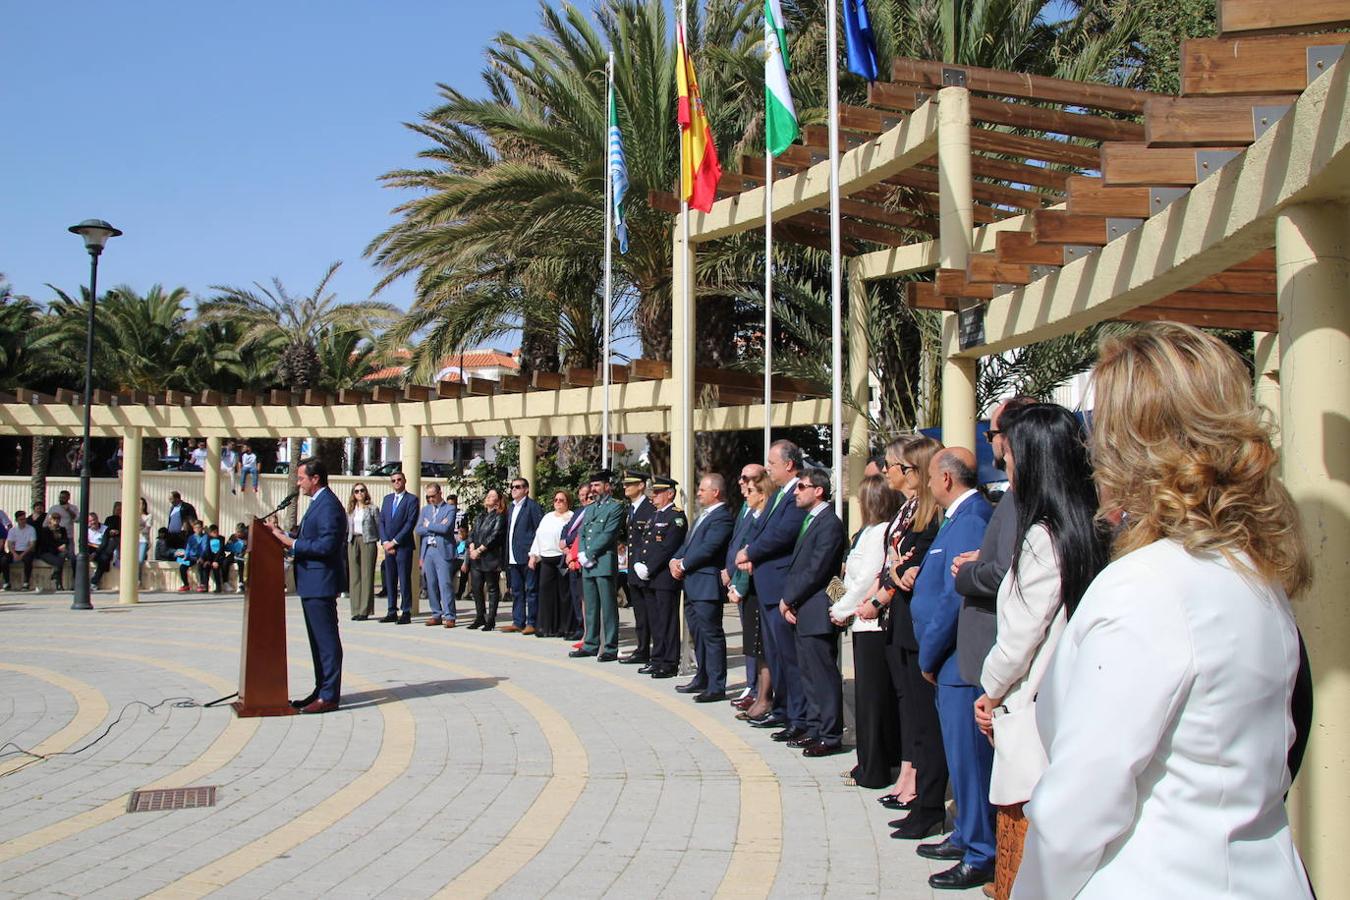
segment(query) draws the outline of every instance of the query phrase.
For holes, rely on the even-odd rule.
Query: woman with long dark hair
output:
[[[994,897],[1008,899],[1020,860],[1026,822],[1021,810],[1045,765],[1045,755],[1035,725],[1035,696],[1066,623],[1090,583],[1107,562],[1107,535],[1094,518],[1098,504],[1083,426],[1069,410],[1053,404],[1032,404],[1005,418],[1006,472],[1017,497],[1017,536],[1012,562],[997,592],[997,641],[984,662],[981,683],[984,693],[975,704],[975,716],[982,730],[994,738],[995,752],[990,799],[997,809],[998,833]]]
[[[484,509],[474,521],[470,531],[468,547],[471,588],[476,614],[468,629],[495,630],[495,622],[500,599],[501,553],[505,532],[505,505],[500,491],[496,488],[489,488],[483,500]]]

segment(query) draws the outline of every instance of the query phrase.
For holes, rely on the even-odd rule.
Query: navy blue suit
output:
[[[965,497],[943,525],[924,558],[914,586],[911,607],[921,672],[936,673],[938,714],[957,812],[951,842],[965,851],[964,861],[973,868],[992,868],[995,854],[994,810],[988,801],[993,758],[992,747],[979,731],[973,717],[973,705],[983,691],[962,679],[956,654],[958,621],[963,602],[951,571],[952,560],[961,553],[979,549],[993,509],[978,492]]]
[[[518,512],[514,512],[516,518],[514,530],[510,529],[514,507],[507,507],[505,524],[508,534],[507,574],[513,602],[512,615],[513,623],[517,629],[536,626],[538,602],[537,571],[529,567],[529,552],[543,515],[542,507],[533,499],[527,496],[522,501]]]
[[[315,697],[336,704],[340,701],[343,653],[338,628],[336,598],[346,587],[346,546],[347,518],[343,506],[330,489],[322,489],[312,500],[301,522],[299,533],[292,548],[296,588],[301,600],[315,672]]]
[[[796,507],[795,491],[779,489],[768,501],[771,510],[761,515],[761,525],[745,549],[753,566],[752,577],[760,605],[762,638],[774,688],[775,713],[784,717],[792,727],[805,727],[807,712],[800,682],[794,633],[777,608],[784,595],[787,573],[806,510]]]
[[[388,614],[392,615],[399,611],[398,595],[401,588],[402,596],[401,612],[410,616],[412,605],[412,568],[415,551],[414,529],[417,523],[419,504],[417,498],[410,492],[405,491],[395,510],[395,500],[398,495],[391,492],[382,500],[379,524],[379,532],[384,542],[392,541],[397,545],[394,556],[386,555],[382,548],[383,566],[383,578],[388,600]]]
[[[698,671],[695,683],[703,685],[704,690],[713,693],[723,693],[726,686],[726,639],[721,616],[727,593],[719,576],[733,528],[733,517],[724,503],[694,521],[683,543],[673,556],[684,565],[683,589],[686,620],[694,642]]]
[[[801,681],[801,691],[806,710],[804,718],[793,723],[806,728],[810,738],[830,746],[841,744],[844,721],[841,677],[838,669],[839,647],[839,630],[829,619],[830,601],[825,591],[832,578],[839,575],[847,544],[843,526],[830,504],[825,504],[812,518],[797,542],[790,562],[783,600],[796,616],[793,636]]]

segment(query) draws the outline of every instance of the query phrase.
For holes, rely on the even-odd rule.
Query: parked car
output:
[[[421,477],[445,478],[454,476],[458,474],[458,468],[456,464],[447,462],[421,462]],[[386,477],[403,470],[401,461],[393,460],[368,469],[365,475],[376,477]]]

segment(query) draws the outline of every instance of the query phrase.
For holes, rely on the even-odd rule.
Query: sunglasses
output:
[[[795,488],[796,491],[800,491],[812,489],[816,489],[820,486],[818,486],[806,481],[799,481]]]
[[[985,438],[989,444],[993,444],[996,436],[1005,433],[1001,430],[990,428],[985,433]]]
[[[525,489],[525,485],[521,484],[514,484],[509,487],[514,490],[521,490]]]
[[[742,475],[738,477],[738,482],[742,483],[746,483],[752,480],[750,476]]]

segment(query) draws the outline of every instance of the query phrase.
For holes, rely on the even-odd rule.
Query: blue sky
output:
[[[88,257],[68,226],[86,218],[105,218],[126,233],[110,243],[100,263],[100,289],[124,283],[142,292],[156,282],[206,295],[211,284],[248,285],[278,276],[293,293],[309,292],[332,260],[345,262],[332,284],[343,300],[364,299],[381,276],[361,255],[368,241],[391,223],[390,209],[409,195],[379,185],[379,174],[412,164],[427,142],[401,125],[437,103],[437,81],[478,94],[484,47],[498,31],[535,32],[538,0],[442,0],[198,3],[140,0],[134,3],[1,1],[0,128],[0,268],[16,291],[45,301],[48,282],[73,293],[88,280]],[[407,307],[412,285],[396,283],[380,298]]]

